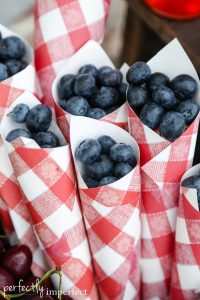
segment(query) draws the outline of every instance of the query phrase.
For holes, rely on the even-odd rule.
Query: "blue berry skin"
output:
[[[104,186],[112,183],[118,180],[118,178],[113,176],[109,176],[102,178],[99,182],[99,186]]]
[[[83,97],[79,96],[74,96],[66,102],[65,109],[67,112],[73,115],[81,116],[85,116],[87,113],[89,109],[89,104],[87,100]]]
[[[119,86],[120,100],[123,104],[126,100],[126,94],[128,89],[128,85],[129,84],[123,83]]]
[[[152,97],[153,101],[154,101],[158,104],[162,105],[165,109],[170,109],[174,107],[176,103],[176,98],[173,91],[170,88],[163,86],[153,92]]]
[[[18,73],[27,67],[27,63],[21,60],[9,59],[11,60],[7,60],[3,63],[7,66],[8,70],[9,76],[12,76]]]
[[[165,74],[157,72],[155,73],[153,73],[150,77],[147,83],[147,87],[150,92],[154,92],[154,91],[162,86],[169,86],[170,82],[169,76],[168,78]]]
[[[24,129],[18,128],[20,129],[15,129],[8,133],[7,137],[6,135],[6,139],[9,143],[10,142],[18,138],[19,137],[23,137],[32,139],[32,134],[28,131]]]
[[[121,178],[128,174],[131,170],[132,171],[133,168],[128,164],[128,163],[120,162],[116,164],[114,170],[114,174],[117,178]]]
[[[167,112],[163,117],[160,123],[159,128],[160,135],[164,137],[166,139],[170,141],[174,141],[176,139],[181,136],[185,129],[185,120],[182,114],[172,111],[171,112]]]
[[[101,87],[100,90],[99,90],[91,101],[91,104],[92,102],[94,106],[98,107],[103,108],[103,109],[117,104],[119,100],[119,93],[117,89],[110,87]]]
[[[24,55],[26,50],[23,41],[19,38],[15,36],[11,36],[0,40],[0,59],[4,60],[13,59],[21,59]]]
[[[98,78],[98,72],[97,68],[93,65],[92,64],[88,64],[83,66],[79,69],[78,73],[79,75],[86,74],[92,76],[97,80]]]
[[[149,127],[149,128],[153,129],[157,128],[165,112],[163,107],[160,105],[159,105],[156,103],[150,102],[152,103],[145,104],[140,113],[139,117],[142,123]]]
[[[29,111],[29,112],[26,118],[26,127],[31,131],[29,132],[36,133],[42,131],[47,131],[49,128],[51,124],[52,120],[52,113],[51,109],[47,106],[45,105],[39,104],[35,106]]]
[[[100,156],[102,148],[99,142],[93,139],[86,139],[80,143],[75,152],[75,156],[77,160],[78,160],[84,164],[90,164],[95,162]]]
[[[151,70],[149,66],[144,62],[140,61],[139,61],[135,63],[134,63],[130,68],[127,73],[126,78],[129,84],[134,85],[142,84],[143,83],[150,79],[151,74]]]
[[[7,115],[11,115],[12,120],[17,123],[24,123],[26,120],[28,114],[30,110],[27,104],[21,103],[17,105],[16,105],[11,113]]]
[[[132,157],[135,157],[133,150],[130,145],[128,145],[124,143],[117,143],[111,147],[110,150],[109,154],[111,159],[116,162],[128,162],[134,158]]]
[[[62,76],[58,84],[57,89],[59,99],[65,99],[67,100],[74,96],[74,85],[76,77],[76,76],[72,74],[69,74]]]
[[[200,212],[200,176],[194,175],[195,176],[191,176],[187,178],[182,182],[182,186],[188,188],[193,188],[197,189],[197,197],[199,209]]]
[[[98,187],[99,183],[99,181],[94,179],[95,178],[93,178],[86,176],[88,177],[84,179],[85,183],[86,184],[88,188],[93,188]]]
[[[5,65],[1,63],[0,64],[0,82],[3,81],[9,77],[8,70],[6,66],[7,65]]]
[[[48,132],[38,132],[35,136],[34,138],[38,145],[42,148],[53,148],[59,146],[59,140],[57,136],[52,132],[50,131],[46,131]]]
[[[116,144],[116,141],[109,136],[105,135],[102,135],[104,136],[100,136],[98,139],[98,143],[99,142],[102,148],[102,153],[107,154],[109,154],[110,150],[111,147]]]
[[[199,107],[198,104],[190,100],[184,100],[186,101],[182,101],[176,105],[175,110],[183,115],[185,119],[186,124],[191,124],[193,122],[197,115],[199,111]]]
[[[113,70],[113,68],[108,66],[103,66],[99,68],[99,75],[103,73],[109,72]]]
[[[67,100],[61,99],[60,99],[58,100],[58,104],[63,110],[68,111],[66,110]]]
[[[94,162],[85,166],[86,168],[86,173],[90,176],[95,179],[100,180],[104,177],[110,176],[113,174],[114,164],[114,163],[107,155],[101,154],[98,159]]]
[[[101,71],[99,74],[99,79],[100,83],[102,86],[113,87],[119,87],[122,82],[123,77],[121,72],[120,71],[115,69],[115,70],[106,71],[102,73]]]
[[[128,89],[127,95],[127,99],[132,109],[133,109],[144,106],[148,101],[148,96],[146,88],[142,87],[134,86],[130,86]]]
[[[74,90],[76,95],[82,96],[87,98],[93,96],[96,91],[96,82],[94,77],[90,75],[84,74],[80,75],[78,75],[75,81],[74,86]]]
[[[105,115],[106,117],[106,113],[103,109],[99,108],[89,108],[89,109],[86,116],[90,118],[96,119],[100,119],[104,117]]]
[[[197,88],[197,84],[196,80],[189,75],[185,74],[183,74],[176,76],[171,82],[170,87],[174,92],[177,98],[184,100],[190,99],[196,94]]]

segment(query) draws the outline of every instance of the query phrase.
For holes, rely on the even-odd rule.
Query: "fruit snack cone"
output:
[[[197,190],[192,188],[193,189],[182,186],[180,188],[180,196],[179,200],[177,220],[176,224],[175,243],[175,247],[173,263],[171,286],[171,290],[170,299],[174,300],[178,299],[183,300],[194,300],[199,299],[200,295],[200,225],[200,214],[199,207],[197,199]],[[181,183],[186,179],[191,176],[200,175],[200,163],[187,171],[182,178]]]
[[[199,113],[194,121],[186,130],[182,135],[173,142],[170,142],[142,123],[134,111],[128,105],[129,131],[139,144],[141,155],[142,200],[142,211],[141,215],[142,227],[142,258],[141,262],[142,270],[142,285],[143,299],[154,299],[154,297],[164,300],[169,292],[169,288],[171,273],[172,258],[174,246],[174,236],[179,194],[179,188],[180,180],[185,171],[191,167],[193,161],[200,116]],[[161,72],[167,75],[171,79],[180,74],[190,74],[197,82],[199,88],[194,100],[200,104],[200,98],[199,81],[198,76],[190,60],[177,39],[174,39],[147,63],[153,72]]]
[[[98,289],[102,300],[107,299],[113,300],[118,299],[139,299],[140,281],[141,282],[139,261],[140,255],[140,235],[141,231],[140,216],[140,187],[139,149],[135,141],[126,131],[115,125],[88,118],[73,116],[71,120],[70,132],[72,153],[74,158],[79,190],[88,237],[91,250]],[[104,134],[108,135],[118,142],[126,143],[130,145],[133,149],[138,162],[135,168],[124,177],[111,184],[104,186],[92,188],[88,188],[82,177],[83,171],[80,163],[75,159],[75,151],[78,145],[85,139],[90,138],[95,139]]]
[[[0,226],[4,227],[3,228],[3,230],[11,245],[14,245],[18,243],[18,241],[14,228],[11,218],[9,213],[8,208],[6,204],[0,196]]]
[[[71,57],[57,76],[54,81],[52,87],[52,92],[55,103],[55,108],[57,119],[58,124],[66,139],[69,139],[69,130],[70,119],[72,115],[64,110],[59,106],[59,98],[57,89],[60,79],[66,74],[77,74],[79,69],[84,65],[88,64],[92,64],[97,68],[104,66],[108,66],[112,68],[115,68],[113,64],[110,59],[102,48],[99,44],[93,41],[89,41],[78,51]],[[125,102],[119,108],[100,119],[104,121],[115,124],[123,128],[127,128],[127,107]],[[128,69],[128,65],[124,64],[121,69],[124,78],[123,81],[125,81],[125,76]],[[126,99],[120,99],[123,101]]]
[[[54,0],[51,1],[47,0],[36,0],[35,7],[35,57],[36,67],[44,96],[44,102],[51,106],[54,106],[51,92],[51,88],[53,81],[60,70],[69,58],[81,47],[89,40],[92,39],[100,43],[103,39],[110,4],[110,0],[96,0],[90,1],[86,0],[82,1],[78,0],[73,1],[65,0],[60,1]]]
[[[84,299],[97,299],[97,291],[95,285],[90,252],[80,206],[72,157],[71,156],[70,148],[56,124],[53,120],[49,129],[59,138],[61,147],[51,148],[40,148],[38,144],[32,139],[22,138],[17,139],[10,143],[6,142],[6,147],[16,176],[20,187],[25,195],[27,211],[31,217],[33,228],[45,257],[49,268],[61,267],[63,275],[62,282],[62,291],[71,293],[73,299],[80,299],[80,293],[85,293]],[[54,276],[52,281],[57,289],[59,284],[58,276]],[[36,99],[31,98],[29,107],[32,107],[39,103]]]

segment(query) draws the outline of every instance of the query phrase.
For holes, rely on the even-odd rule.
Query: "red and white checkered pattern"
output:
[[[143,299],[152,299],[156,297],[160,299],[165,299],[169,292],[169,289],[174,241],[174,235],[179,193],[179,187],[180,179],[187,169],[191,167],[193,159],[200,116],[199,114],[196,119],[178,139],[172,143],[159,136],[158,134],[143,124],[130,107],[128,107],[129,123],[130,134],[135,138],[139,145],[141,154],[142,197],[142,211],[141,215],[142,227],[142,265],[142,287]],[[162,72],[172,78],[181,73],[190,74],[199,82],[198,77],[188,57],[176,39],[170,43],[162,50],[148,63],[153,72]],[[196,96],[196,102],[200,101],[199,90]],[[178,68],[173,68],[175,64]]]
[[[36,32],[35,37],[35,57],[36,67],[41,84],[42,89],[44,93],[44,101],[52,106],[53,104],[51,92],[51,86],[56,75],[67,60],[71,56],[90,39],[96,40],[97,42],[101,42],[103,38],[110,2],[110,0],[41,0],[36,0],[35,11],[35,28]]]
[[[200,298],[200,229],[200,214],[198,206],[197,198],[197,194],[196,190],[181,187],[180,191],[180,195],[176,227],[175,248],[173,263],[171,286],[171,292],[170,299],[174,300],[178,299],[183,300],[196,300]],[[184,179],[190,176],[195,175],[199,175],[200,171],[200,164],[191,169],[184,175]]]

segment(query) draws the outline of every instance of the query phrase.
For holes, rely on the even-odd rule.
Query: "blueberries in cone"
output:
[[[17,123],[24,123],[26,120],[28,114],[30,110],[28,105],[23,103],[19,103],[21,104],[17,104],[14,108],[12,112],[7,115],[10,115],[13,121]]]
[[[182,134],[185,130],[186,126],[185,121],[185,119],[183,115],[177,112],[172,111],[167,113],[166,113],[163,117],[160,123],[159,128],[160,135],[170,141],[173,141],[182,135]]]
[[[96,161],[91,164],[89,164],[86,166],[85,166],[87,174],[88,174],[93,178],[99,180],[103,178],[103,177],[110,176],[112,175],[114,166],[114,163],[107,155],[101,154]]]
[[[87,113],[89,109],[89,105],[87,100],[83,97],[79,96],[74,96],[66,102],[65,107],[66,111],[73,115],[81,116],[85,116]]]
[[[45,105],[39,104],[35,106],[29,111],[29,112],[26,119],[26,125],[30,132],[35,133],[42,131],[47,131],[49,128],[52,121],[52,113],[51,109],[47,106]]]
[[[35,136],[35,140],[40,147],[43,148],[53,148],[59,146],[59,141],[57,137],[53,132],[49,131],[45,132],[38,132]]]
[[[4,288],[4,287],[13,286],[14,282],[14,279],[12,275],[6,270],[2,268],[0,268],[0,290],[2,290],[3,292]]]
[[[102,186],[110,184],[118,180],[118,178],[113,176],[109,176],[102,178],[99,182],[99,186]]]
[[[103,109],[110,106],[115,105],[118,103],[119,99],[119,91],[116,89],[112,87],[103,87],[105,86],[101,87],[99,91],[98,91],[94,97],[94,98],[91,103],[95,106],[98,107],[103,108]]]
[[[106,114],[106,113],[103,109],[99,108],[89,108],[89,109],[86,116],[90,118],[97,119],[103,118]]]
[[[140,107],[141,107],[147,103],[148,101],[148,96],[146,88],[142,87],[134,86],[130,86],[128,89],[127,95],[127,99],[130,105],[133,109]]]
[[[170,82],[170,79],[166,75],[162,73],[157,72],[152,74],[147,82],[147,86],[150,92],[153,92],[157,89],[163,86],[169,86]]]
[[[161,105],[166,109],[170,109],[174,107],[176,103],[176,98],[172,90],[167,87],[163,86],[161,87],[160,87],[153,92],[152,97],[153,101]]]
[[[24,56],[25,52],[25,46],[22,40],[18,37],[14,36],[9,36],[11,37],[4,38],[1,40],[0,41],[0,59],[4,60],[13,59],[20,59]]]
[[[75,154],[76,159],[85,164],[89,164],[93,163],[100,157],[101,151],[102,149],[100,144],[98,141],[91,139],[85,139],[77,148]]]
[[[134,85],[136,85],[141,84],[145,82],[150,78],[151,74],[151,70],[149,66],[144,62],[140,61],[134,63],[130,68],[127,73],[126,78],[129,84]]]
[[[60,80],[58,84],[57,90],[58,92],[59,99],[65,99],[67,100],[74,96],[74,85],[76,76],[72,74],[66,74],[68,75],[64,75]]]
[[[8,69],[5,64],[0,63],[0,81],[3,81],[9,77],[8,70]]]
[[[199,107],[198,104],[191,100],[187,100],[179,102],[175,108],[175,110],[183,115],[185,119],[186,124],[191,124],[193,122],[197,115],[199,111]]]
[[[90,97],[95,93],[96,89],[96,82],[94,77],[90,75],[86,74],[84,74],[77,76],[77,78],[75,79],[74,88],[75,94],[81,96],[86,97]]]
[[[104,135],[102,137],[101,135],[98,139],[98,143],[99,142],[102,148],[102,153],[107,154],[109,154],[111,147],[116,144],[116,141],[112,138],[110,136]]]
[[[86,184],[88,187],[88,188],[92,188],[97,187],[99,183],[98,180],[94,179],[95,178],[89,177],[87,176],[84,180]]]
[[[99,73],[99,80],[101,84],[101,85],[109,87],[119,87],[122,82],[123,77],[121,72],[118,70],[109,70],[102,72]]]
[[[157,128],[160,122],[162,117],[163,117],[164,113],[165,112],[163,107],[162,106],[152,102],[147,104],[142,108],[142,109],[139,116],[141,121],[150,128],[153,129]]]
[[[78,74],[83,75],[81,74],[86,74],[92,76],[97,80],[98,78],[98,70],[95,66],[91,64],[88,64],[83,66],[79,69]]]
[[[19,129],[15,129],[8,133],[7,137],[6,135],[6,139],[9,143],[10,142],[20,137],[23,137],[32,139],[33,136],[32,135],[29,131],[24,129],[18,128]]]
[[[177,98],[181,99],[182,100],[191,99],[195,94],[197,90],[197,84],[196,80],[189,75],[185,74],[183,74],[176,76],[172,81],[170,87],[171,85],[171,88],[174,92]]]
[[[196,175],[188,177],[184,181],[183,179],[182,186],[188,188],[192,188],[197,189],[197,196],[199,209],[200,211],[200,176]]]
[[[132,169],[132,168],[128,163],[120,162],[116,164],[114,170],[114,175],[118,178],[120,178],[128,174]]]
[[[9,76],[12,76],[16,74],[21,71],[27,67],[27,63],[21,60],[11,59],[4,62],[4,63],[6,66],[7,67]]]

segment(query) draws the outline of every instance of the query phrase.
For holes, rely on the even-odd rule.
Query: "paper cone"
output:
[[[142,212],[141,216],[142,224],[142,290],[144,299],[152,299],[155,297],[159,297],[164,300],[169,292],[172,258],[174,243],[174,235],[179,192],[179,187],[180,179],[187,169],[191,167],[193,160],[200,116],[199,114],[195,120],[180,137],[173,142],[167,141],[142,123],[137,116],[129,106],[128,110],[129,120],[129,128],[131,135],[135,138],[139,145],[141,154],[142,197]],[[199,81],[198,76],[190,60],[177,40],[175,39],[164,48],[153,58],[148,63],[153,72],[163,72],[171,79],[180,74],[189,74],[197,80],[198,84],[198,92],[194,100],[200,103],[200,98]]]
[[[91,1],[85,0],[81,1],[79,0],[71,1],[65,0],[59,1],[37,0],[35,7],[35,57],[36,67],[41,84],[42,89],[44,93],[44,101],[53,107],[53,101],[51,93],[51,88],[53,81],[60,70],[71,56],[90,39],[101,42],[103,39],[110,2],[110,0],[95,0]]]
[[[181,186],[180,190],[180,194],[176,227],[175,244],[174,258],[173,263],[170,299],[174,300],[178,299],[183,300],[196,300],[200,298],[200,229],[200,215],[197,198],[197,193],[196,189],[189,189]],[[192,168],[188,171],[184,175],[181,182],[185,179],[191,176],[200,174],[200,163]]]
[[[139,264],[140,252],[140,234],[141,230],[139,214],[140,206],[140,183],[139,160],[139,149],[134,139],[124,130],[114,125],[84,117],[71,117],[70,132],[72,153],[75,161],[76,170],[83,213],[93,260],[97,283],[100,294],[100,299],[122,299],[126,300],[131,299],[138,299],[140,286],[140,268]],[[138,160],[138,164],[131,172],[121,179],[110,185],[96,188],[88,188],[84,182],[81,175],[82,170],[81,165],[75,158],[74,154],[77,147],[85,138],[92,138],[96,139],[103,134],[109,135],[119,142],[127,143],[132,146],[136,155]]]

